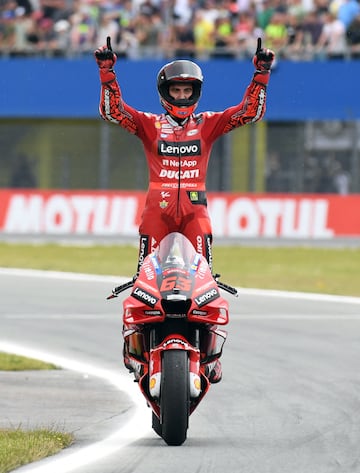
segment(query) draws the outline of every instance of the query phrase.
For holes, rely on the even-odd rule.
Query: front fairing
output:
[[[187,318],[189,322],[224,324],[228,323],[228,303],[222,297],[205,258],[196,252],[193,246],[187,238],[181,234],[176,232],[168,235],[162,240],[156,250],[145,258],[142,267],[131,294],[123,303],[125,324],[141,324],[162,322],[166,318]]]

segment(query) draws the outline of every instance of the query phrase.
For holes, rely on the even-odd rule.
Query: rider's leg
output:
[[[205,257],[209,265],[211,272],[212,270],[213,259],[212,252],[212,241],[213,241],[211,224],[206,205],[201,205],[187,204],[191,206],[191,211],[182,219],[179,231],[185,235],[192,243],[196,251]]]

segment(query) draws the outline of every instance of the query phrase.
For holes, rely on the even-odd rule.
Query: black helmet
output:
[[[191,61],[187,60],[176,60],[165,65],[159,72],[157,78],[157,85],[161,104],[169,113],[175,117],[184,119],[194,112],[196,108],[201,95],[201,90],[203,79],[202,71],[198,65]],[[169,87],[173,82],[190,83],[193,88],[193,93],[189,99],[182,99],[176,100],[169,95]]]

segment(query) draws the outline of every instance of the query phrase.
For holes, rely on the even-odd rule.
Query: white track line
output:
[[[132,377],[119,374],[118,372],[99,368],[82,362],[77,362],[70,359],[47,352],[29,348],[18,344],[0,340],[0,351],[11,353],[46,361],[67,369],[81,373],[85,373],[99,378],[114,385],[119,390],[131,394],[131,398],[134,403],[134,413],[130,420],[115,432],[101,441],[94,443],[75,452],[66,454],[66,449],[60,458],[56,456],[45,459],[38,464],[22,467],[21,470],[30,473],[64,473],[71,472],[79,468],[99,460],[117,451],[142,437],[150,431],[150,423],[149,410],[143,397],[134,385]]]
[[[0,275],[7,275],[22,276],[59,279],[67,280],[88,281],[107,282],[115,284],[120,284],[131,279],[125,277],[107,276],[67,272],[50,271],[10,268],[0,268]],[[360,304],[360,297],[342,296],[314,293],[308,293],[291,291],[267,290],[252,288],[237,288],[240,295],[252,295],[264,297],[271,297],[306,300],[312,301],[356,304]]]
[[[246,288],[238,288],[239,295],[245,295],[267,297],[271,297],[291,299],[305,300],[317,302],[331,302],[345,304],[360,304],[360,297],[346,296],[342,296],[326,294],[312,293],[297,292],[291,291],[269,290]]]

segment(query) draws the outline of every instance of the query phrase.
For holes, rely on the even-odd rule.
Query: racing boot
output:
[[[222,378],[222,366],[220,360],[216,360],[216,361],[207,365],[205,373],[209,380],[211,384],[215,384],[220,382]]]

